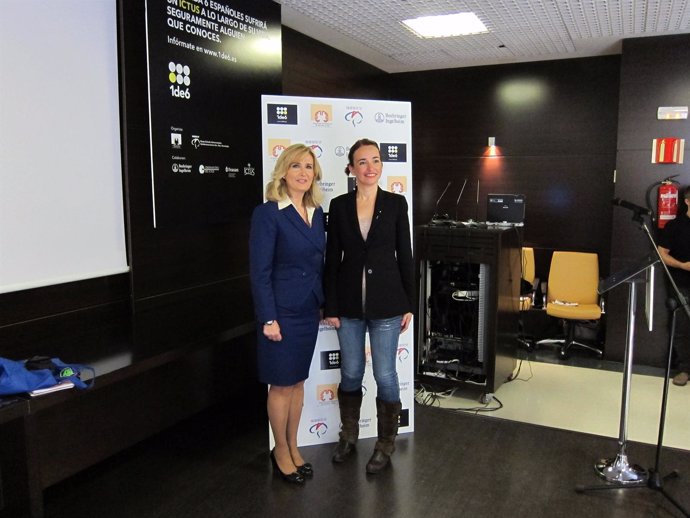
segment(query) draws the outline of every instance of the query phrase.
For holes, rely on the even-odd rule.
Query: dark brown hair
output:
[[[345,174],[350,175],[349,166],[354,166],[354,155],[357,150],[361,147],[366,146],[374,146],[380,152],[378,143],[372,140],[365,138],[363,138],[356,141],[350,148],[348,154],[348,164],[345,168]]]

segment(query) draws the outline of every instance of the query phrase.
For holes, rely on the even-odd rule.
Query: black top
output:
[[[684,214],[677,217],[666,224],[658,241],[658,245],[669,250],[670,255],[677,260],[683,262],[690,261],[690,217]],[[680,288],[690,289],[690,272],[676,268],[668,268]]]
[[[408,206],[404,196],[387,192],[378,188],[372,223],[366,241],[362,237],[357,216],[355,191],[334,198],[330,204],[324,279],[325,291],[325,317],[337,317],[377,319],[389,318],[413,311],[415,296],[414,271],[408,215]],[[365,314],[362,305],[362,271],[366,271],[366,289]]]

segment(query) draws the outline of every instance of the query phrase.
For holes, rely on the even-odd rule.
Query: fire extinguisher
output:
[[[647,190],[646,196],[647,206],[655,216],[658,229],[663,229],[667,222],[675,218],[677,214],[679,193],[679,183],[672,179],[679,175],[673,175],[651,185]],[[658,186],[657,195],[657,206],[655,211],[651,203],[651,193],[656,186]]]

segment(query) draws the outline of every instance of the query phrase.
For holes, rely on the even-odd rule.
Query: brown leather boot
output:
[[[366,466],[366,472],[372,474],[376,474],[385,468],[390,463],[390,457],[395,449],[394,442],[398,431],[399,417],[402,407],[401,402],[388,402],[376,398],[377,412],[377,419],[378,437],[373,454]]]
[[[338,388],[338,397],[341,422],[341,429],[339,442],[332,456],[332,461],[336,463],[340,463],[345,461],[355,449],[355,444],[358,438],[359,432],[359,425],[360,411],[362,400],[362,393],[361,389],[357,391],[349,392],[344,391]]]

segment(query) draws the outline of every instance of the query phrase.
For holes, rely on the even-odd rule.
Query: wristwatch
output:
[[[273,324],[274,324],[275,321],[273,320],[269,320],[264,323],[264,326],[269,326]]]

